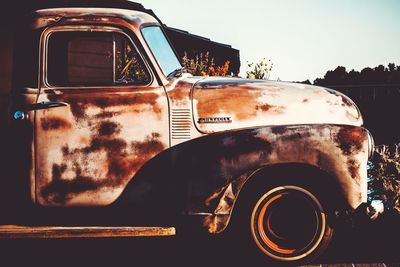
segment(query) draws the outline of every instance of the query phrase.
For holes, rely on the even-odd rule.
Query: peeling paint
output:
[[[360,128],[342,128],[338,133],[335,139],[341,149],[345,155],[350,155],[355,152],[357,152],[362,149],[362,145],[363,143],[367,138],[367,137],[364,130]]]
[[[225,78],[218,78],[210,77],[196,82],[193,92],[193,101],[195,119],[209,117],[232,117],[232,121],[229,125],[213,124],[214,125],[196,124],[197,127],[203,134],[247,127],[256,127],[262,125],[281,125],[318,123],[325,124],[341,124],[361,126],[363,122],[357,107],[345,96],[335,91],[321,87],[269,81]]]
[[[41,119],[41,125],[44,131],[45,130],[63,130],[71,128],[72,125],[67,121],[61,117],[47,117]]]
[[[51,206],[91,205],[98,206],[109,204],[115,200],[142,165],[163,150],[168,147],[168,118],[166,98],[162,88],[156,88],[149,92],[123,92],[112,88],[105,92],[95,92],[91,89],[80,88],[74,91],[57,89],[57,95],[47,88],[39,99],[69,103],[66,107],[55,108],[37,112],[37,138],[36,142],[38,167],[36,180],[39,204]]]
[[[197,196],[189,197],[190,205],[186,209],[186,214],[203,214],[202,225],[211,233],[217,233],[224,230],[228,222],[238,196],[243,187],[256,171],[264,167],[279,164],[302,163],[322,170],[334,177],[348,205],[354,209],[366,200],[366,186],[367,145],[367,133],[365,129],[359,127],[343,125],[294,125],[290,126],[269,126],[238,130],[201,137],[192,142],[187,143],[182,151],[182,155],[179,154],[180,149],[171,151],[171,154],[178,163],[174,168],[183,171],[182,177],[189,180],[190,190],[187,192],[196,192]],[[197,151],[193,154],[187,154],[183,151]],[[197,169],[200,173],[192,173],[192,169]],[[342,146],[343,142],[347,142],[351,145]],[[201,171],[197,166],[202,166]],[[175,176],[180,177],[178,172]]]

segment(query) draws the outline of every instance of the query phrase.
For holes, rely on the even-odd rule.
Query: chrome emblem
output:
[[[208,117],[206,118],[200,118],[198,119],[198,123],[231,123],[232,121],[231,117]]]

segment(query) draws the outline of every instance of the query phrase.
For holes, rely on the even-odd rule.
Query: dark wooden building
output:
[[[186,53],[189,58],[193,59],[201,54],[209,53],[210,58],[213,58],[216,66],[222,66],[226,61],[230,61],[229,68],[229,72],[237,76],[240,70],[240,55],[239,50],[233,48],[229,45],[213,41],[208,38],[190,33],[184,30],[171,27],[169,27],[159,19],[157,15],[151,9],[147,9],[143,7],[142,11],[150,14],[156,18],[164,27],[165,31],[179,56],[181,60]]]
[[[175,48],[181,59],[184,55],[185,51],[189,58],[193,58],[201,53],[205,54],[206,52],[210,52],[210,57],[214,58],[214,63],[218,66],[222,66],[226,61],[230,61],[229,68],[229,72],[230,72],[237,76],[240,70],[240,59],[239,50],[233,48],[229,45],[216,42],[204,37],[192,34],[186,31],[170,27],[164,25],[166,33],[173,44]]]

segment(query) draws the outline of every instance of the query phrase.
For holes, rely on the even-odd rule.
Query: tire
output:
[[[330,242],[332,235],[332,230],[327,222],[327,217],[321,203],[313,193],[299,186],[286,185],[273,188],[259,198],[252,211],[250,222],[251,235],[255,243],[262,253],[274,261],[292,263],[306,263],[311,261],[316,257],[320,255]]]
[[[238,256],[244,252],[253,257],[256,262],[260,262],[260,265],[267,262],[272,264],[272,266],[283,265],[295,266],[310,263],[324,252],[332,239],[333,231],[328,222],[328,214],[332,208],[330,203],[334,197],[333,188],[324,191],[320,184],[314,184],[309,181],[315,180],[310,177],[320,176],[312,172],[307,175],[310,179],[297,179],[296,183],[290,182],[294,179],[286,179],[279,182],[275,179],[261,179],[261,183],[256,182],[240,193],[238,201],[235,205],[232,216],[226,235],[228,239],[237,248],[232,248]],[[286,178],[293,177],[290,173],[285,173]],[[281,176],[275,171],[275,175]]]

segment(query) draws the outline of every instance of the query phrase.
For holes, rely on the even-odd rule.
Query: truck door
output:
[[[150,68],[139,52],[133,38],[120,29],[112,27],[77,26],[58,26],[45,30],[41,39],[41,83],[35,115],[36,200],[39,204],[47,206],[100,206],[112,203],[144,163],[169,146],[168,103],[164,88],[158,84]]]

